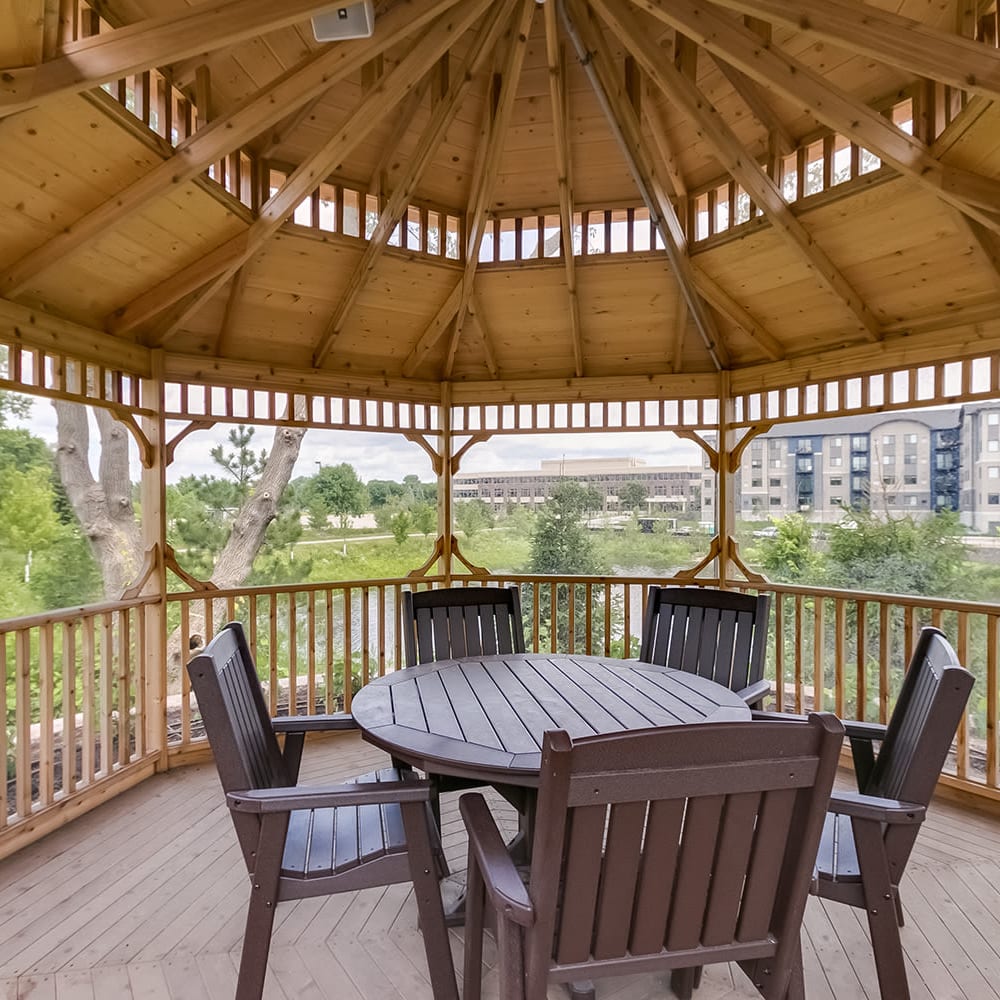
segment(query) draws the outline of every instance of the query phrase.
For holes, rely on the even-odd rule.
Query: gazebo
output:
[[[406,580],[258,588],[198,581],[182,570],[166,539],[165,474],[183,437],[218,423],[282,426],[293,443],[306,428],[373,431],[418,442],[439,479],[439,538],[420,580],[517,582],[533,594],[534,622],[558,600],[587,625],[585,644],[639,631],[623,592],[645,579],[500,577],[467,562],[453,535],[451,481],[469,447],[496,435],[668,430],[698,443],[716,480],[714,536],[682,580],[772,593],[775,607],[769,662],[779,708],[826,707],[848,715],[874,699],[884,720],[920,623],[944,624],[981,682],[985,728],[960,730],[949,787],[986,805],[998,799],[997,711],[1000,605],[777,586],[747,569],[734,538],[734,476],[752,439],[780,424],[1000,397],[1000,57],[996,0],[392,0],[376,3],[147,0],[31,0],[0,5],[0,387],[95,408],[109,446],[131,434],[141,453],[141,534],[119,600],[0,624],[9,725],[2,736],[12,792],[0,822],[0,855],[9,855],[112,796],[206,753],[187,685],[169,665],[192,636],[239,612],[268,677],[272,711],[287,689],[290,710],[350,706],[353,685],[399,665],[399,641],[388,627]],[[130,484],[89,477],[79,439],[80,486],[110,500],[86,527],[95,545],[116,545],[115,509],[131,508]],[[251,531],[275,516],[263,490]]]

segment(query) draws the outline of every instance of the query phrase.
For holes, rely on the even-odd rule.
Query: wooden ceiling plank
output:
[[[457,4],[460,0],[438,0],[417,13],[410,2],[399,5],[380,19],[379,31],[368,39],[341,42],[317,53],[256,93],[227,115],[221,116],[178,146],[173,156],[7,269],[0,277],[0,294],[10,296],[23,289],[32,278],[140,209],[151,200],[177,188],[281,120],[292,111],[353,74],[374,55],[408,37]]]
[[[755,82],[720,58],[712,55],[713,62],[757,121],[772,135],[776,137],[778,147],[782,155],[787,155],[796,149],[797,143],[770,103],[767,96]]]
[[[403,216],[419,182],[468,93],[475,75],[481,68],[486,57],[490,55],[512,9],[509,3],[506,8],[499,4],[479,33],[459,72],[455,74],[445,99],[436,106],[414,153],[390,198],[381,211],[379,219],[361,258],[334,313],[317,343],[313,358],[313,366],[321,367],[335,341],[342,331],[349,314],[383,252],[396,226]]]
[[[348,118],[321,147],[294,170],[280,190],[265,203],[250,228],[141,295],[108,317],[107,326],[110,332],[119,333],[134,329],[177,301],[191,290],[191,284],[200,277],[200,286],[231,274],[251,257],[283,224],[296,208],[329,174],[380,122],[385,114],[402,100],[450,45],[470,28],[489,4],[489,0],[463,0],[456,14],[447,13],[431,26],[394,69],[367,94]]]
[[[775,181],[770,178],[696,85],[668,61],[659,58],[659,49],[624,6],[603,0],[590,0],[592,5],[667,98],[686,113],[713,148],[722,166],[744,189],[753,201],[764,210],[775,229],[813,270],[822,283],[844,302],[865,336],[875,341],[881,336],[879,321],[790,209]]]
[[[387,172],[390,166],[399,155],[399,148],[412,125],[422,103],[429,90],[433,78],[440,71],[440,59],[433,69],[421,79],[419,83],[410,93],[397,111],[392,130],[386,140],[378,161],[370,172],[366,192],[381,200],[390,194],[386,181]]]
[[[244,294],[249,274],[249,266],[243,266],[233,276],[223,318],[217,338],[214,352],[215,356],[220,357],[224,356],[232,343],[235,330],[235,319],[237,310]]]
[[[555,2],[544,5],[544,16],[549,87],[553,116],[554,148],[558,179],[562,241],[562,252],[565,265],[575,376],[584,376],[583,343],[577,283],[573,237],[573,219],[574,209],[572,179],[572,167],[569,143],[568,114],[568,102],[563,55],[560,48]]]
[[[588,77],[650,214],[652,220],[661,236],[672,271],[711,359],[717,369],[728,367],[728,357],[713,318],[695,288],[693,270],[687,251],[686,237],[675,210],[646,155],[638,119],[621,86],[612,75],[612,62],[603,37],[593,29],[585,9],[575,0],[566,0],[563,10],[567,31],[575,46],[580,63]]]
[[[645,86],[646,93],[642,102],[642,116],[648,127],[659,157],[662,162],[672,189],[669,193],[679,199],[686,199],[688,192],[688,188],[665,130],[660,112],[654,105],[649,84],[647,79]]]
[[[0,117],[24,110],[52,97],[79,92],[134,73],[219,49],[295,23],[329,6],[328,0],[284,0],[279,5],[270,0],[229,0],[182,9],[65,45],[59,57],[33,67],[5,69],[0,75]]]
[[[973,250],[983,267],[990,273],[994,286],[1000,291],[1000,243],[994,235],[975,221],[957,213],[957,218],[964,227],[970,239]]]
[[[412,377],[420,363],[427,354],[441,338],[456,316],[463,296],[463,281],[460,280],[452,289],[445,301],[423,333],[401,368],[404,377]]]
[[[781,342],[775,337],[709,275],[699,267],[695,272],[695,278],[699,291],[710,305],[746,332],[757,344],[770,360],[783,360],[787,354]]]
[[[519,10],[515,16],[510,44],[501,71],[501,81],[497,104],[489,125],[489,134],[478,183],[473,190],[468,217],[468,234],[464,275],[461,283],[462,293],[445,359],[444,376],[450,378],[458,345],[464,328],[468,304],[473,293],[480,251],[497,176],[521,74],[530,28],[536,5],[534,0],[521,0]]]
[[[500,372],[492,342],[492,337],[485,321],[485,316],[479,296],[474,288],[468,304],[470,318],[474,319],[479,331],[487,368],[492,378],[496,379],[500,377]]]
[[[294,111],[282,119],[271,129],[262,134],[255,143],[251,144],[252,151],[260,158],[265,159],[270,157],[279,146],[301,125],[307,120],[329,91],[323,91]]]
[[[848,51],[871,57],[882,63],[994,99],[1000,99],[1000,60],[997,51],[971,39],[932,28],[915,20],[857,0],[798,0],[793,4],[777,0],[713,0],[717,5],[760,17],[834,44]]]
[[[683,349],[684,337],[689,314],[687,303],[683,295],[677,295],[674,316],[674,324],[670,340],[670,370],[676,374],[681,373],[683,368]]]
[[[912,180],[993,230],[1000,233],[1000,218],[995,207],[1000,204],[1000,181],[943,164],[930,155],[923,143],[902,131],[884,117],[774,46],[763,46],[755,33],[698,0],[632,0],[633,5],[671,26],[690,33],[703,47],[731,64],[767,88],[792,101],[822,123],[872,151]]]

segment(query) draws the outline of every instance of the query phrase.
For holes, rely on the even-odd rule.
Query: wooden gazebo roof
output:
[[[714,0],[393,0],[377,5],[372,37],[324,44],[314,41],[308,17],[325,6],[318,2],[92,0],[92,8],[37,3],[7,4],[0,35],[0,310],[5,341],[49,327],[97,355],[139,358],[145,348],[162,348],[175,378],[259,379],[269,369],[301,373],[301,386],[339,380],[372,396],[437,399],[439,383],[476,384],[469,398],[538,399],[585,390],[587,398],[631,398],[645,383],[683,397],[684,379],[703,394],[705,377],[729,370],[734,386],[774,387],[991,353],[1000,345],[1000,53],[996,47],[996,2],[969,0]],[[561,252],[572,237],[580,253]]]

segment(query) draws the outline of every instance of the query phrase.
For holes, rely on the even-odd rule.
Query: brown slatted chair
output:
[[[350,783],[324,786],[296,786],[305,732],[354,728],[350,715],[270,718],[241,624],[229,623],[187,666],[251,881],[251,891],[235,1000],[259,1000],[263,990],[276,903],[280,901],[413,881],[435,1000],[457,1000],[457,991],[432,849],[433,832],[428,813],[430,786],[410,773],[387,769]],[[276,732],[286,733],[284,752],[279,748]]]
[[[770,690],[770,683],[764,679],[765,653],[770,603],[768,595],[756,596],[701,587],[664,588],[654,585],[649,588],[639,656],[640,661],[682,670],[714,680],[739,694],[751,706],[759,709]]]
[[[518,587],[512,585],[507,587],[457,587],[403,593],[402,618],[406,667],[470,655],[525,653],[525,639]],[[440,793],[464,790],[482,786],[482,782],[446,775],[428,774],[433,787],[432,808],[440,828]],[[523,789],[499,785],[497,790],[522,814],[526,807]],[[445,865],[442,857],[438,865]]]
[[[466,656],[525,652],[525,642],[518,587],[457,587],[413,592],[404,590],[402,616],[406,665],[410,666]]]
[[[813,892],[822,898],[841,902],[866,910],[882,1000],[908,1000],[909,993],[899,931],[903,918],[899,897],[899,885],[935,787],[965,709],[973,684],[973,676],[959,665],[954,651],[938,628],[922,629],[888,726],[848,721],[844,725],[851,744],[859,792],[834,794],[819,850]],[[872,743],[882,742],[876,759]]]
[[[834,716],[820,713],[801,723],[725,723],[635,731],[572,741],[562,730],[545,734],[529,884],[524,886],[480,794],[463,795],[459,805],[469,834],[464,1000],[479,1000],[484,917],[487,910],[496,921],[501,1000],[535,1000],[545,996],[548,982],[570,982],[736,960],[768,1000],[800,1000],[804,995],[799,932],[844,730]]]

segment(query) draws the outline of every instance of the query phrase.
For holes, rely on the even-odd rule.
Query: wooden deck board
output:
[[[246,875],[213,766],[200,765],[159,775],[0,864],[0,1000],[232,1000],[248,895]],[[1000,820],[936,802],[918,842],[902,894],[908,923],[902,930],[913,1000],[996,1000],[1000,995],[1000,862]],[[278,909],[266,995],[269,1000],[432,1000],[412,891],[405,885],[283,904]],[[810,899],[802,938],[808,1000],[879,1000],[866,925],[861,912]],[[314,743],[307,751],[302,780],[330,783],[385,764],[384,756],[352,734]],[[707,968],[698,1000],[746,1000],[757,995],[736,967]],[[598,1000],[647,1000],[668,995],[664,976],[631,976],[598,984]],[[454,872],[465,867],[465,845],[455,794],[443,799],[444,849]],[[484,998],[497,997],[496,950],[486,942]],[[507,834],[517,829],[514,811],[491,792],[491,801]],[[460,971],[462,934],[454,930],[450,942]],[[564,1000],[564,991],[553,987],[551,1000]]]

